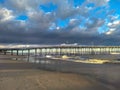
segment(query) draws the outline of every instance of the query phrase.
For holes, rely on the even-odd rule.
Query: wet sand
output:
[[[60,62],[53,60],[50,61],[54,63],[48,64],[44,64],[28,63],[18,60],[20,61],[15,60],[11,60],[11,56],[8,56],[0,55],[0,90],[119,90],[120,86],[119,88],[120,78],[119,79],[120,73],[119,75],[120,70],[119,65],[103,65],[102,67],[99,65],[93,65],[76,63],[64,61],[58,61]],[[113,72],[114,70],[114,74]],[[110,73],[111,71],[111,75]]]

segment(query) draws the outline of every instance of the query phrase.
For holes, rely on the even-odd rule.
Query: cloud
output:
[[[116,29],[111,29],[105,33],[108,35],[112,34],[115,30]]]
[[[15,9],[15,12],[19,13],[20,12],[24,12],[29,11],[36,10],[38,5],[41,3],[41,0],[33,0],[35,1],[31,0],[7,0],[9,1],[5,1],[5,6],[13,9],[14,11]]]
[[[111,35],[109,34],[114,35],[116,36],[119,35],[120,31],[120,20],[114,20],[113,22],[109,22],[108,25],[109,29],[106,33],[107,35]]]
[[[75,6],[74,6],[73,2],[69,4],[68,0],[62,0],[64,1],[58,0],[10,0],[6,0],[0,7],[0,43],[10,43],[31,44],[58,44],[67,42],[72,43],[87,44],[91,44],[91,42],[94,42],[94,44],[112,44],[112,42],[116,40],[116,41],[119,40],[118,35],[116,38],[117,33],[118,33],[120,28],[119,26],[120,22],[118,19],[119,16],[115,15],[114,16],[112,12],[110,15],[111,10],[107,9],[109,5],[109,0],[87,0],[82,3],[82,4]],[[46,5],[51,2],[57,6],[56,10],[50,12],[46,12],[41,9],[39,5]],[[58,25],[58,20],[66,20],[67,18],[68,22],[65,27],[60,27],[60,25]],[[103,25],[104,26],[110,29],[101,34],[99,32],[99,27],[100,29]],[[27,17],[27,20],[17,20],[16,18],[22,15],[23,15]],[[94,6],[88,7],[89,3],[90,5],[92,3],[96,5]],[[99,11],[99,15],[101,16],[98,16],[98,10]],[[100,8],[102,7],[107,7],[107,8]]]
[[[0,22],[4,22],[10,20],[14,18],[13,13],[13,11],[11,10],[6,9],[8,8],[0,8]]]
[[[120,20],[115,20],[117,21],[114,21],[111,23],[112,22],[108,23],[109,28],[110,27],[113,28],[114,26],[114,28],[120,25]]]
[[[104,6],[108,4],[110,0],[87,0],[88,3],[95,3],[95,5],[100,6]]]

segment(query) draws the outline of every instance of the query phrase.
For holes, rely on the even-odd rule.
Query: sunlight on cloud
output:
[[[108,26],[112,26],[112,23],[108,23]]]
[[[110,30],[106,32],[106,35],[110,35],[116,30],[114,29],[110,29]]]
[[[56,27],[57,30],[60,30],[60,27]]]
[[[13,11],[11,10],[9,10],[5,8],[1,8],[0,11],[0,17],[3,17],[1,18],[0,19],[0,21],[3,22],[10,20],[11,20],[15,17],[12,15]]]
[[[120,24],[120,20],[116,20],[112,22],[110,22],[109,21],[108,26],[111,27],[117,28]]]
[[[4,45],[0,45],[0,48],[5,48],[5,46]]]
[[[119,25],[120,23],[120,21],[118,20],[116,21],[114,21],[113,24],[115,25]]]

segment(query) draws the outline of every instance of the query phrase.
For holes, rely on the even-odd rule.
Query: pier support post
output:
[[[4,50],[4,55],[6,55],[7,51],[8,50]]]
[[[23,48],[22,51],[22,57],[24,55],[23,52]]]
[[[19,52],[18,49],[16,54],[19,55],[18,52]]]
[[[37,54],[38,56],[37,52],[37,48],[35,48],[35,61],[33,62],[36,62],[37,58]]]
[[[13,55],[13,50],[11,50],[11,55]]]
[[[28,61],[29,63],[30,52],[29,48],[28,51]]]

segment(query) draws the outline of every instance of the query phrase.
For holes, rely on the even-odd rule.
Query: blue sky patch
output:
[[[109,3],[111,7],[110,8],[115,10],[116,12],[120,14],[120,9],[119,11],[120,7],[120,0],[110,0],[110,3]]]
[[[21,15],[17,17],[16,20],[27,20],[29,18],[25,15]]]
[[[90,3],[86,6],[89,7],[94,7],[96,5],[94,3]]]
[[[61,27],[62,28],[66,27],[69,23],[69,19],[61,20],[62,19],[57,19],[57,26]]]
[[[105,25],[104,25],[98,28],[99,35],[100,34],[104,33],[109,30],[109,28]]]
[[[49,2],[51,3],[47,3],[43,5],[40,5],[40,9],[41,9],[45,12],[51,12],[56,10],[57,9],[57,5],[53,4],[55,3]]]
[[[81,5],[85,0],[74,0],[74,6],[76,7]]]
[[[0,3],[4,3],[6,1],[4,0],[0,0]]]

